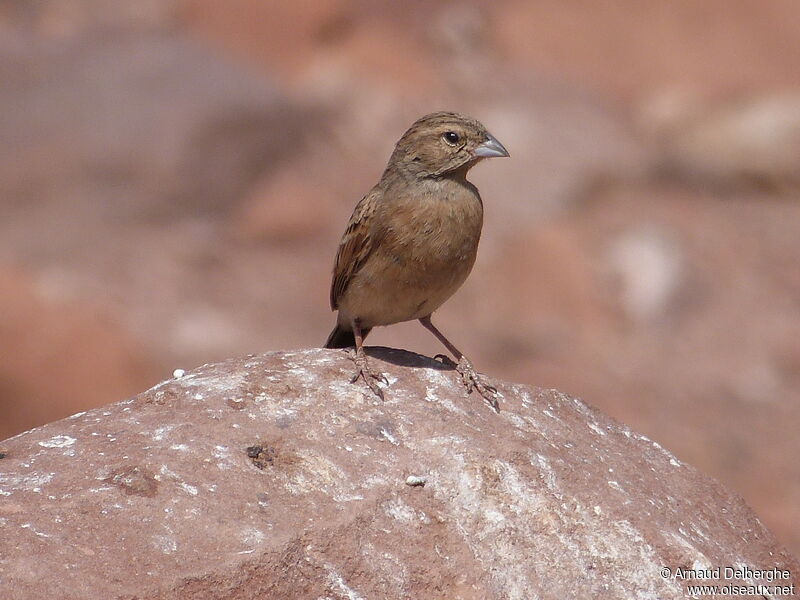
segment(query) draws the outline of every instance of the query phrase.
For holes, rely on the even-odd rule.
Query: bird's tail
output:
[[[355,337],[353,331],[344,329],[341,326],[337,324],[329,336],[323,348],[342,348],[355,347]],[[362,329],[362,339],[367,336],[371,329]]]

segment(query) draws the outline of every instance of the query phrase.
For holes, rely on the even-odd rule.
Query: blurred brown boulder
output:
[[[158,378],[156,366],[125,331],[107,315],[103,315],[85,304],[65,303],[50,300],[38,290],[35,283],[20,273],[6,268],[0,268],[0,398],[0,438],[88,408],[103,404],[108,397],[124,398]]]
[[[679,296],[685,280],[682,251],[679,245],[672,239],[667,231],[651,224],[639,224],[621,233],[610,244],[607,257],[607,268],[616,285],[618,303],[627,318],[633,321],[657,321],[667,315]]]
[[[88,34],[70,41],[48,42],[32,35],[20,37],[16,45],[0,53],[0,73],[7,84],[0,87],[0,189],[10,205],[40,206],[47,203],[64,203],[76,198],[79,208],[102,213],[157,218],[226,210],[254,181],[303,149],[303,132],[313,125],[314,112],[290,101],[270,82],[213,53],[190,38],[167,33],[128,29]]]
[[[701,2],[672,1],[643,3],[639,0],[617,0],[612,3],[509,0],[492,4],[498,6],[493,39],[506,57],[520,70],[532,70],[580,83],[584,86],[628,102],[635,102],[642,94],[667,85],[685,85],[701,89],[709,96],[723,97],[734,93],[799,84],[798,67],[800,60],[798,5],[794,0],[705,0]]]
[[[344,0],[316,0],[312,2],[263,2],[259,0],[229,0],[223,3],[212,0],[182,0],[181,19],[190,29],[222,46],[230,48],[238,54],[257,64],[266,65],[271,73],[290,78],[296,72],[305,68],[311,62],[318,47],[348,30],[350,1]]]
[[[15,28],[24,29],[49,38],[64,38],[81,36],[92,30],[115,28],[150,30],[167,28],[174,24],[179,0],[139,0],[135,3],[124,0],[40,0],[33,2],[26,0],[6,0],[0,8],[0,28],[4,25]]]
[[[716,104],[700,101],[687,92],[674,91],[655,95],[642,107],[640,121],[645,131],[654,138],[661,151],[661,169],[667,175],[737,187],[751,187],[768,190],[796,190],[800,188],[800,92],[790,91],[756,95]]]
[[[331,184],[336,179],[329,173],[329,180],[316,169],[308,169],[308,165],[290,164],[276,173],[256,183],[237,206],[231,218],[232,229],[235,236],[243,241],[286,242],[292,241],[306,243],[308,239],[318,237],[329,229],[332,221],[340,217],[337,207],[339,203]]]
[[[175,354],[169,339],[153,344],[154,332],[173,331],[178,342],[195,349],[227,343],[235,335],[217,310],[182,302],[173,291],[183,285],[193,297],[209,275],[210,265],[220,263],[212,240],[218,235],[210,221],[229,212],[251,185],[303,149],[303,132],[313,125],[317,111],[292,102],[272,83],[183,36],[131,22],[127,27],[108,24],[89,27],[78,36],[43,36],[34,28],[20,28],[0,45],[0,196],[0,261],[15,265],[33,281],[59,272],[69,309],[30,301],[31,284],[17,281],[3,289],[1,301],[10,303],[3,320],[9,342],[1,345],[10,358],[4,362],[4,402],[12,404],[2,423],[8,433],[96,404],[98,397],[125,396],[154,378],[150,361],[162,363],[168,355],[171,370]],[[117,316],[115,324],[105,327],[95,312]],[[44,370],[55,373],[42,381],[34,375]],[[153,315],[163,308],[162,321]]]

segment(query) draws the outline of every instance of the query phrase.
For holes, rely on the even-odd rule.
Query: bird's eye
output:
[[[460,140],[460,136],[456,133],[452,131],[449,131],[443,134],[443,138],[448,144],[453,145],[457,144]]]

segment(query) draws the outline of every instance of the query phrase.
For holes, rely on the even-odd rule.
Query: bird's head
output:
[[[483,158],[499,157],[508,157],[509,153],[497,139],[492,136],[480,122],[472,118],[452,112],[437,112],[425,116],[417,120],[405,133],[398,142],[387,166],[387,172],[394,170],[417,177],[440,177],[453,173],[466,173],[470,167]]]

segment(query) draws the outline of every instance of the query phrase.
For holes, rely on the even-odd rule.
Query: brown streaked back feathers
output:
[[[333,277],[330,294],[331,309],[335,311],[338,307],[338,300],[345,291],[352,278],[368,258],[373,248],[373,243],[370,234],[369,220],[375,209],[375,203],[380,192],[375,188],[360,201],[355,208],[341,241],[335,260]]]

